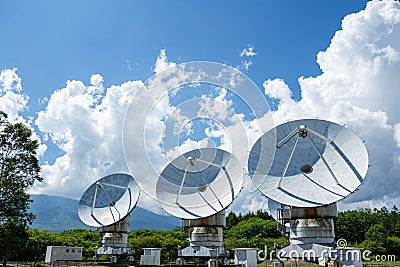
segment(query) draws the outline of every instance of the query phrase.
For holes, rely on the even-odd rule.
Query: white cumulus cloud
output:
[[[3,69],[0,73],[0,111],[6,112],[8,121],[12,123],[22,123],[28,127],[32,130],[32,138],[38,141],[39,146],[36,152],[38,157],[42,157],[47,148],[46,144],[43,144],[32,127],[32,118],[25,119],[25,118],[19,114],[24,111],[28,108],[28,104],[29,98],[22,90],[22,80],[17,73],[17,67],[12,69]]]
[[[41,132],[47,135],[49,139],[62,151],[63,155],[55,159],[54,164],[46,163],[42,166],[42,173],[45,179],[43,183],[36,185],[34,192],[78,198],[90,184],[101,177],[114,172],[128,172],[123,155],[122,144],[122,127],[124,115],[131,98],[142,84],[142,81],[130,81],[117,86],[112,86],[106,89],[104,97],[101,95],[103,91],[103,78],[97,74],[90,78],[91,85],[86,85],[80,81],[67,81],[66,87],[55,91],[48,100],[45,110],[39,112],[35,123]]]
[[[9,121],[14,122],[24,122],[26,121],[18,114],[27,108],[29,97],[21,92],[22,90],[22,85],[21,78],[18,76],[16,67],[12,69],[3,69],[0,73],[0,110],[7,113]]]
[[[166,54],[166,50],[165,49],[161,49],[160,52],[159,56],[158,56],[155,64],[154,69],[155,74],[158,74],[165,70],[176,66],[176,63],[172,62],[169,62]]]
[[[400,204],[400,195],[397,189],[400,188],[399,171],[399,130],[400,114],[398,110],[398,99],[400,99],[400,92],[397,87],[400,83],[400,60],[399,56],[400,48],[400,5],[399,1],[386,0],[368,2],[365,10],[346,16],[342,22],[342,29],[337,32],[326,50],[318,53],[317,61],[322,71],[321,75],[314,77],[299,77],[302,99],[296,102],[292,99],[288,85],[281,79],[268,80],[264,82],[265,93],[273,100],[277,101],[278,109],[273,113],[275,123],[279,124],[293,119],[310,118],[321,118],[344,124],[355,132],[364,140],[369,153],[371,165],[364,184],[357,192],[342,202],[351,203],[352,207],[367,206],[378,203],[390,205],[394,203]]]

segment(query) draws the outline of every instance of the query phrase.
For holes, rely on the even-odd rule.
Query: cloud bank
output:
[[[116,86],[112,86],[106,90],[103,86],[103,79],[100,75],[96,74],[90,77],[90,85],[86,85],[80,81],[67,81],[66,87],[55,91],[49,99],[45,110],[39,112],[35,123],[42,134],[62,151],[63,155],[55,159],[53,165],[47,162],[42,165],[42,174],[45,178],[44,182],[36,186],[35,192],[79,198],[87,186],[104,175],[116,172],[128,172],[122,152],[122,128],[123,118],[128,104],[132,96],[141,85],[142,81],[132,81]]]
[[[322,74],[316,77],[302,77],[298,79],[301,89],[301,100],[296,102],[291,97],[291,91],[287,84],[281,79],[268,79],[264,83],[265,94],[277,103],[278,108],[273,114],[275,123],[279,124],[293,119],[308,118],[321,118],[344,124],[360,136],[365,142],[369,155],[371,165],[364,184],[357,193],[346,199],[340,204],[342,208],[359,206],[366,207],[400,204],[398,187],[400,189],[399,131],[400,113],[398,107],[400,74],[400,5],[398,1],[387,0],[368,2],[365,10],[346,16],[342,22],[342,29],[336,33],[327,49],[318,53],[317,58]]]

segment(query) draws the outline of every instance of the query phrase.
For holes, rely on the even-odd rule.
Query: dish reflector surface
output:
[[[107,226],[115,223],[121,220],[131,212],[136,205],[139,195],[139,190],[132,176],[125,174],[117,173],[119,174],[113,174],[103,177],[89,187],[82,196],[79,203],[78,212],[80,219],[86,224],[90,226],[97,227]]]
[[[368,153],[363,143],[358,136],[345,127],[332,122],[315,119],[308,119],[288,122],[276,127],[275,132],[269,131],[259,138],[251,150],[248,162],[249,174],[255,186],[266,196],[277,202],[296,207],[312,207],[330,204],[344,198],[357,189],[363,181],[368,169]],[[270,151],[266,151],[264,144],[270,142],[276,137],[276,144],[275,157]],[[264,167],[263,162],[267,161],[273,156],[273,162],[271,168]]]
[[[267,203],[267,207],[269,214],[276,220],[274,221],[279,221],[278,214],[278,210],[282,208],[282,207],[281,203],[279,203],[269,198],[268,197]]]
[[[165,211],[177,217],[184,219],[196,219],[210,216],[224,209],[231,204],[241,190],[243,183],[243,175],[244,171],[239,162],[233,155],[223,150],[214,148],[202,148],[187,152],[176,158],[164,168],[157,183],[156,191],[157,197]]]

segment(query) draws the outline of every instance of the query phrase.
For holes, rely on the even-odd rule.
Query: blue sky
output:
[[[122,120],[128,101],[146,80],[156,73],[159,68],[190,61],[212,61],[239,68],[255,83],[271,106],[276,123],[307,117],[319,117],[347,125],[369,143],[371,165],[376,166],[367,176],[367,182],[357,197],[350,198],[342,207],[385,205],[390,206],[399,202],[398,192],[389,189],[400,185],[397,178],[400,173],[400,118],[395,101],[399,95],[394,85],[399,84],[398,71],[400,71],[399,8],[398,2],[390,0],[368,2],[343,0],[315,1],[121,1],[18,1],[0,2],[0,69],[3,75],[0,79],[0,103],[13,119],[26,121],[34,130],[42,145],[40,157],[45,182],[37,187],[34,192],[78,198],[90,183],[109,172],[126,170],[121,145]],[[242,196],[235,208],[245,210],[258,208],[266,204],[263,200]],[[376,176],[382,176],[389,187],[384,186]],[[141,203],[150,210],[154,204]],[[174,102],[171,98],[166,106],[171,107]],[[88,177],[82,180],[82,172]]]
[[[210,60],[235,66],[240,64],[240,52],[250,44],[255,46],[257,55],[248,74],[260,87],[265,78],[283,77],[292,88],[298,88],[297,78],[302,75],[307,76],[321,73],[316,61],[317,52],[326,49],[335,32],[340,28],[342,19],[345,15],[363,9],[366,1],[254,1],[249,3],[242,1],[100,1],[5,1],[1,3],[0,16],[2,41],[0,45],[1,67],[18,68],[18,73],[23,79],[24,90],[31,96],[31,104],[34,108],[36,98],[48,97],[54,89],[63,87],[66,80],[81,80],[87,82],[92,74],[99,73],[104,77],[106,85],[121,83],[128,80],[137,79],[145,80],[153,74],[151,69],[160,49],[166,49],[169,58],[177,62],[200,60]]]

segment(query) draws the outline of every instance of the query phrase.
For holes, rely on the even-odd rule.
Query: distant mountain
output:
[[[36,214],[36,218],[30,227],[36,229],[43,230],[47,230],[51,232],[61,232],[66,230],[78,228],[91,229],[95,229],[88,226],[81,222],[78,215],[78,200],[71,199],[57,196],[41,195],[30,195],[33,202],[30,206],[30,211]],[[136,206],[131,215],[131,228],[136,229],[146,229],[169,230],[181,225],[180,219],[170,216],[159,215]]]

